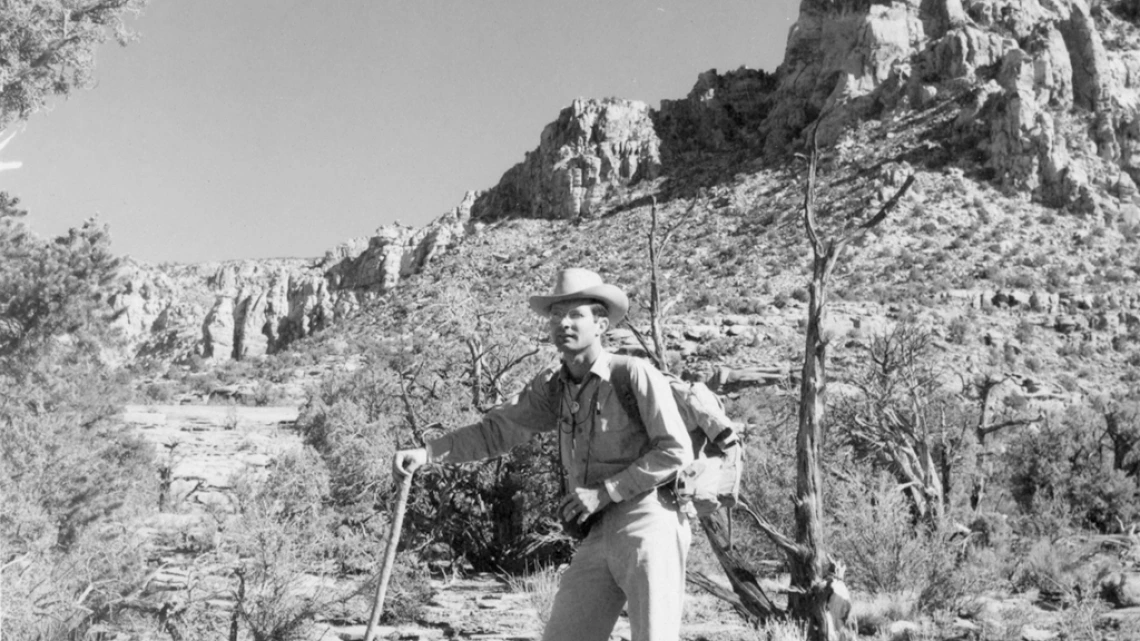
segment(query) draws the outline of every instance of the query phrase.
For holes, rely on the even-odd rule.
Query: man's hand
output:
[[[393,461],[393,473],[398,479],[413,473],[420,467],[426,464],[428,459],[426,448],[418,448],[416,449],[400,450],[396,452]]]
[[[564,520],[582,522],[608,505],[612,502],[611,498],[604,488],[592,489],[579,487],[574,489],[567,495],[560,500],[559,513]]]

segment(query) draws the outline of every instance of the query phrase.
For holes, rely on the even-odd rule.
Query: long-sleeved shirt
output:
[[[484,459],[502,454],[540,433],[558,429],[562,462],[571,487],[604,488],[615,501],[635,496],[669,481],[692,460],[691,441],[677,409],[669,383],[659,371],[643,360],[631,359],[630,382],[644,426],[627,415],[611,382],[611,356],[604,351],[595,361],[580,385],[573,383],[564,367],[555,366],[542,371],[516,396],[485,414],[481,421],[455,430],[427,444],[429,461],[457,463]]]

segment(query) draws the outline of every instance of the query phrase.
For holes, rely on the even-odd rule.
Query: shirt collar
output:
[[[595,375],[604,381],[609,382],[611,378],[611,367],[612,355],[608,352],[603,350],[592,364],[589,371],[583,382],[584,383],[593,375]],[[565,364],[562,364],[559,375],[566,382],[572,382],[567,371]]]

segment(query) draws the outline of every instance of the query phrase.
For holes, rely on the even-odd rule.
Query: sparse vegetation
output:
[[[671,174],[653,185],[619,190],[620,207],[587,221],[491,219],[481,233],[443,251],[418,275],[370,301],[351,320],[264,357],[218,363],[191,354],[178,363],[136,363],[135,398],[154,405],[182,402],[229,404],[224,427],[243,432],[236,404],[271,405],[304,397],[299,428],[307,449],[275,460],[263,478],[238,479],[234,513],[210,512],[212,528],[178,542],[196,569],[225,567],[221,592],[234,609],[222,616],[197,585],[177,608],[146,610],[135,597],[155,562],[155,543],[129,537],[155,510],[178,515],[190,501],[172,494],[173,447],[159,459],[112,418],[132,382],[102,356],[117,340],[107,323],[104,286],[116,272],[105,229],[93,222],[47,243],[23,228],[18,200],[0,193],[0,451],[3,457],[3,634],[15,638],[80,638],[136,617],[173,639],[222,639],[236,626],[256,640],[304,637],[318,614],[349,612],[368,586],[385,536],[392,481],[387,464],[394,450],[475,420],[553,359],[524,303],[527,292],[544,290],[555,268],[575,264],[595,265],[631,293],[633,323],[645,327],[650,289],[640,250],[649,195],[660,197],[660,215],[676,227],[675,251],[660,257],[670,321],[662,331],[673,370],[720,386],[732,416],[744,422],[748,462],[743,493],[762,523],[735,515],[733,550],[769,582],[788,572],[789,560],[764,529],[795,530],[796,416],[810,267],[796,217],[800,179],[792,168],[736,152],[706,156],[703,172]],[[1135,302],[1140,226],[1101,221],[1042,206],[975,180],[995,171],[967,153],[935,168],[896,140],[891,117],[855,125],[823,176],[827,230],[858,222],[859,208],[889,192],[887,172],[905,156],[921,187],[903,224],[884,224],[851,245],[865,249],[844,265],[827,339],[830,417],[820,427],[821,520],[831,554],[847,562],[862,634],[885,637],[892,622],[913,621],[916,638],[937,638],[963,613],[980,622],[970,635],[980,639],[1016,638],[1042,605],[1059,610],[1057,631],[1069,638],[1095,638],[1105,605],[1094,586],[1096,564],[1122,561],[1080,540],[1123,535],[1140,521],[1140,445],[1134,387],[1140,380],[1140,329]],[[455,575],[471,569],[505,573],[514,589],[531,595],[541,624],[559,574],[574,547],[549,517],[555,490],[553,443],[540,439],[492,462],[418,474],[386,621],[414,621],[427,597],[427,560]],[[806,627],[769,620],[755,631],[757,640],[807,639]],[[898,134],[944,143],[934,124]],[[994,600],[1016,594],[1023,601],[995,612]],[[616,333],[614,347],[638,351]]]

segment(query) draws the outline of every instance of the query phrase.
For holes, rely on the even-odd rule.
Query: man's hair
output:
[[[609,318],[609,312],[606,305],[596,300],[590,299],[590,308],[595,318]]]

